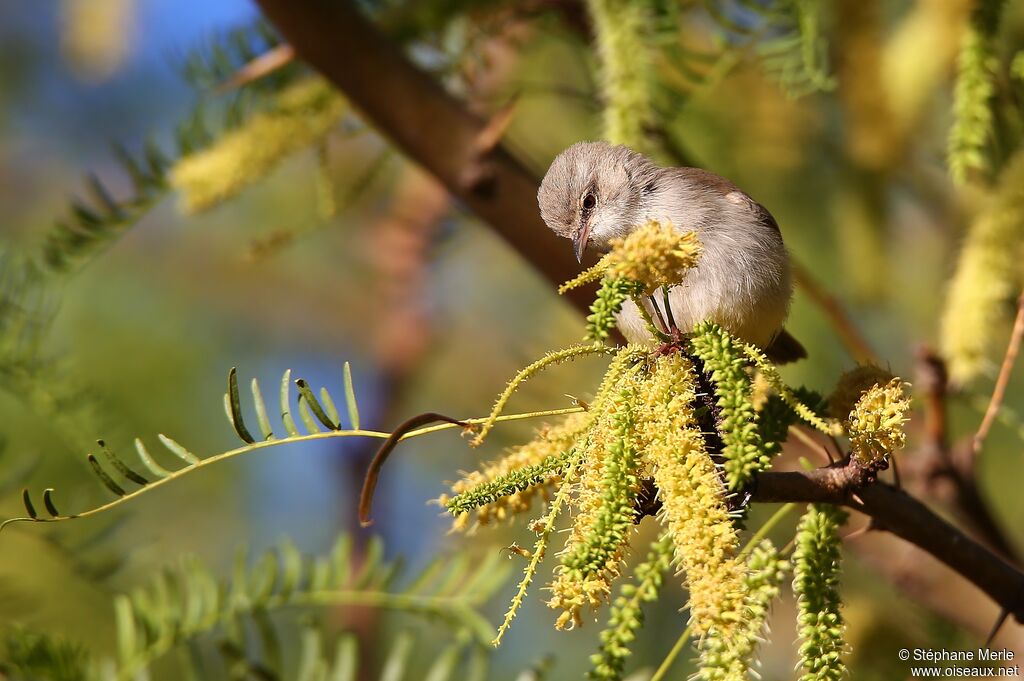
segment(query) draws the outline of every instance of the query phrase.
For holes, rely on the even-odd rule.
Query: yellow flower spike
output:
[[[595,34],[600,63],[601,90],[605,100],[603,130],[604,137],[614,144],[622,144],[645,151],[650,151],[649,130],[653,128],[656,120],[654,85],[658,51],[648,38],[654,32],[655,12],[645,4],[626,0],[589,0],[586,4]]]
[[[751,401],[756,412],[761,412],[772,393],[772,389],[763,372],[759,370],[755,371],[752,380],[751,397]]]
[[[828,398],[828,411],[833,418],[840,419],[847,418],[865,391],[873,386],[887,383],[894,378],[893,374],[885,369],[870,364],[858,366],[844,373],[840,376],[832,393]]]
[[[656,288],[680,284],[687,270],[695,266],[700,255],[701,246],[695,232],[678,232],[670,222],[661,222],[652,220],[636,229],[625,238],[611,240],[612,251],[607,257],[606,277],[623,278],[641,284],[644,294],[651,294]]]
[[[637,392],[633,374],[627,372],[622,378],[620,390],[609,403],[609,409],[598,416],[590,432],[595,447],[584,456],[577,502],[578,512],[551,590],[553,594],[548,606],[565,611],[555,625],[565,627],[569,621],[578,622],[580,610],[587,605],[596,606],[607,600],[613,580],[619,575],[621,563],[627,550],[636,514],[636,497],[641,485],[638,475],[639,453],[635,437],[634,405]]]
[[[769,360],[760,349],[753,345],[747,343],[743,348],[745,353],[760,371],[763,377],[785,403],[803,420],[825,434],[836,436],[844,434],[842,424],[834,420],[826,420],[819,416],[809,407],[798,399],[792,390],[786,384],[775,365]]]
[[[506,456],[484,465],[481,469],[467,474],[460,480],[451,485],[451,495],[445,494],[438,498],[440,505],[449,509],[453,496],[470,495],[485,485],[503,480],[509,480],[509,488],[492,492],[497,500],[476,507],[476,523],[482,525],[496,519],[503,520],[529,510],[535,497],[539,495],[546,496],[551,486],[559,481],[565,464],[563,453],[570,449],[575,441],[586,428],[590,420],[589,414],[585,412],[571,414],[560,424],[544,427],[532,441],[512,449]],[[539,467],[552,457],[559,457],[558,465],[537,469],[542,473],[541,480],[520,490],[511,475],[530,467]],[[468,511],[461,511],[454,517],[452,529],[457,531],[471,528]]]
[[[713,627],[725,634],[737,625],[736,615],[744,600],[744,566],[738,555],[739,541],[726,504],[725,490],[714,464],[707,453],[693,409],[695,374],[691,362],[678,354],[657,357],[646,390],[646,403],[638,409],[638,419],[645,420],[642,431],[647,441],[643,455],[650,468],[662,502],[662,519],[672,534],[677,560],[684,572],[690,599],[691,624],[698,635],[703,635]]]
[[[589,343],[570,346],[561,350],[550,352],[540,359],[534,362],[516,374],[496,401],[488,418],[481,426],[479,433],[470,443],[474,448],[480,446],[493,427],[508,401],[514,393],[522,384],[547,367],[583,356],[598,354],[608,355],[617,352],[617,348],[610,348],[600,344]]]
[[[994,351],[1005,343],[1004,334],[1008,320],[1007,310],[1024,283],[1024,149],[1019,149],[1004,166],[995,192],[967,231],[958,259],[956,271],[950,283],[940,329],[940,343],[943,356],[947,359],[951,381],[962,385],[995,367]]]
[[[325,137],[341,120],[348,108],[345,99],[322,78],[313,77],[293,83],[278,94],[272,109],[254,115],[242,126],[223,135],[213,146],[186,156],[178,161],[170,171],[169,180],[172,187],[180,192],[182,209],[188,214],[206,210],[235,195],[243,189],[266,176],[289,155],[303,150]]]
[[[556,494],[554,499],[544,518],[539,521],[540,527],[539,535],[532,552],[532,557],[524,570],[523,577],[494,639],[491,644],[496,647],[500,644],[501,639],[508,630],[524,599],[535,575],[540,562],[544,557],[550,536],[554,529],[555,522],[567,500],[582,455],[572,455],[568,463],[564,479]]]
[[[846,420],[852,450],[859,459],[866,463],[880,462],[902,449],[906,441],[903,425],[907,420],[906,415],[910,408],[911,401],[903,390],[909,385],[898,378],[893,378],[883,386],[876,384],[863,393]]]
[[[598,263],[587,269],[572,279],[562,284],[557,290],[560,295],[579,287],[598,280],[603,277],[607,269],[609,259],[609,255],[605,255],[600,259]]]

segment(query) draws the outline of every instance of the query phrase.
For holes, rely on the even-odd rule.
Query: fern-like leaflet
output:
[[[234,78],[240,69],[262,56],[282,46],[282,41],[269,23],[261,18],[247,25],[234,28],[194,49],[182,60],[179,70],[183,79],[199,92],[209,92],[222,88]],[[245,82],[245,88],[249,90],[264,90],[277,91],[294,77],[294,68],[282,68],[259,79]]]
[[[244,659],[248,645],[247,634],[251,621],[264,655],[279,648],[275,627],[268,615],[282,609],[357,606],[405,612],[438,620],[482,649],[494,634],[493,628],[477,610],[505,581],[509,573],[508,563],[494,550],[480,560],[471,561],[464,555],[438,557],[413,579],[400,582],[398,563],[385,561],[382,543],[374,537],[360,553],[355,551],[350,537],[343,534],[325,557],[307,558],[287,541],[249,566],[245,550],[238,551],[231,579],[219,579],[196,559],[184,559],[178,568],[157,574],[150,586],[116,598],[114,605],[117,630],[117,666],[113,679],[134,679],[159,657],[206,634],[223,629],[222,653],[229,658]],[[305,641],[299,678],[320,678],[326,665],[312,639]],[[320,631],[312,630],[319,644]]]
[[[221,112],[215,121],[202,100],[176,130],[169,150],[150,138],[140,151],[134,154],[120,143],[113,144],[113,155],[120,169],[130,180],[132,189],[126,198],[118,198],[98,176],[91,174],[86,177],[86,198],[71,200],[69,216],[56,224],[44,238],[40,259],[45,269],[56,274],[66,274],[80,267],[139,221],[170,192],[167,173],[177,158],[187,156],[208,146],[223,133],[239,126],[266,99],[295,79],[298,69],[285,69],[242,90]],[[281,42],[263,21],[252,26],[236,29],[221,38],[195,50],[185,58],[181,69],[183,77],[198,90],[203,99],[208,99],[213,86],[222,82],[261,52],[276,47]]]
[[[256,438],[245,421],[236,369],[231,368],[223,401],[227,420],[242,443],[241,447],[202,458],[174,439],[162,433],[156,437],[165,452],[164,461],[177,460],[177,467],[159,461],[140,438],[135,440],[135,461],[130,462],[111,448],[102,440],[97,441],[98,453],[88,453],[87,459],[91,469],[101,484],[117,498],[79,513],[65,514],[58,509],[53,488],[46,488],[42,495],[42,514],[28,487],[22,490],[22,500],[27,516],[8,519],[0,524],[0,531],[10,524],[20,522],[54,522],[88,517],[114,508],[155,488],[216,463],[267,447],[337,437],[367,437],[387,440],[391,433],[361,429],[359,410],[349,364],[345,362],[343,374],[344,403],[348,422],[345,428],[335,402],[326,387],[319,389],[319,397],[305,379],[291,380],[291,369],[284,372],[280,385],[279,395],[282,432],[276,432],[268,416],[266,401],[255,377],[250,383],[253,411],[261,440]],[[499,422],[561,415],[581,411],[581,406],[538,412],[506,415],[490,420]],[[445,423],[418,428],[405,434],[402,440],[456,427]],[[469,419],[468,423],[479,424],[489,419]],[[293,416],[297,408],[300,422]]]
[[[680,43],[677,36],[681,10],[670,3],[658,7],[660,16],[656,39],[673,58],[667,63],[667,81],[674,89],[689,92],[714,86],[751,51],[756,55],[765,71],[791,96],[797,97],[817,91],[827,91],[835,88],[835,81],[829,72],[827,49],[821,22],[824,4],[817,0],[785,0],[781,2],[766,2],[759,0],[705,0],[697,5],[715,26],[714,46],[699,49]]]

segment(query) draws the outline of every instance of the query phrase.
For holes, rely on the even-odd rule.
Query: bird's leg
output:
[[[655,298],[653,294],[649,295],[650,302],[659,319],[666,332],[660,335],[662,342],[657,351],[660,354],[668,354],[681,351],[684,345],[684,335],[674,319],[667,293],[663,287],[663,299],[665,306],[665,314],[668,320],[663,316]]]
[[[648,296],[649,299],[657,319],[666,333],[669,333],[669,327],[664,318],[658,306],[654,296],[652,294]]]
[[[670,334],[674,336],[678,335],[679,329],[674,318],[672,311],[668,293],[668,287],[662,287],[662,293],[663,301],[665,308],[665,313],[669,323],[669,326],[668,330]]]

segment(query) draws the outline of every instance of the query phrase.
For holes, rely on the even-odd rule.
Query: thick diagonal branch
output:
[[[872,529],[887,531],[927,552],[971,582],[1020,622],[1024,623],[1024,573],[989,548],[969,537],[905,491],[876,480],[877,471],[866,468],[855,459],[847,459],[829,466],[810,471],[764,472],[759,474],[747,503],[826,503],[846,506],[869,516]],[[639,516],[658,514],[661,507],[658,493],[653,481],[647,479],[638,499]]]
[[[766,472],[759,476],[752,498],[756,502],[808,502],[841,504],[870,516],[875,527],[889,532],[919,547],[969,580],[1020,622],[1024,623],[1024,574],[993,552],[944,520],[919,501],[901,490],[880,482],[865,484],[862,471],[854,464],[847,463],[807,472]]]
[[[429,75],[419,69],[350,2],[342,0],[257,0],[265,13],[301,57],[334,83],[377,130],[392,140],[404,153],[438,178],[447,188],[493,228],[549,280],[558,283],[570,278],[579,270],[568,247],[542,224],[536,204],[537,178],[489,135],[486,121],[472,113]],[[571,293],[572,302],[586,312],[590,302],[585,291]]]

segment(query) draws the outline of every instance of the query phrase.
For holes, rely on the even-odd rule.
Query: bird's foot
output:
[[[665,355],[679,353],[686,353],[686,349],[689,339],[689,335],[683,332],[677,327],[673,326],[670,330],[667,339],[655,348],[655,355]]]

